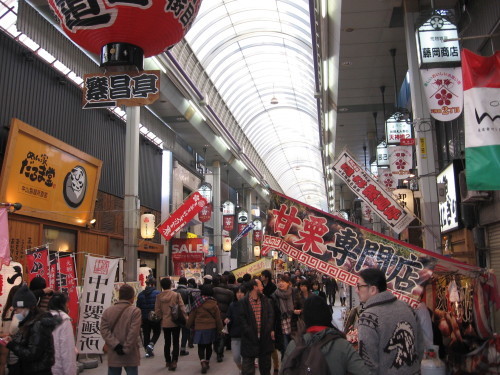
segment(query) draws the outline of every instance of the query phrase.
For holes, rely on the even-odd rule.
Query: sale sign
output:
[[[198,214],[208,203],[206,199],[202,197],[199,192],[194,192],[188,196],[181,206],[168,217],[158,228],[158,230],[163,237],[168,241],[186,224]]]

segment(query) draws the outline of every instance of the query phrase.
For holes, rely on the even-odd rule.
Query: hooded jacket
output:
[[[139,293],[136,303],[137,307],[141,309],[142,317],[143,320],[147,320],[149,312],[154,310],[155,306],[156,296],[160,293],[155,287],[151,286],[147,286],[146,289]]]
[[[178,326],[173,321],[171,310],[172,306],[178,305],[180,310],[184,315],[187,321],[187,316],[184,303],[180,294],[169,289],[163,291],[157,295],[155,306],[155,310],[156,314],[162,317],[161,324],[161,328],[172,328]]]
[[[392,375],[410,375],[419,373],[423,350],[420,331],[415,314],[408,304],[399,300],[389,291],[384,291],[369,298],[364,305],[364,309],[359,316],[358,327],[359,353],[370,370],[369,374]]]
[[[54,342],[55,356],[55,362],[52,368],[52,375],[73,375],[77,373],[76,360],[77,351],[76,353],[74,334],[70,316],[62,311],[49,310],[52,315],[61,319],[61,323],[55,328],[52,334]]]
[[[338,338],[327,343],[321,347],[321,352],[323,353],[331,373],[336,374],[364,375],[368,373],[368,369],[361,358],[352,345],[345,338]],[[303,336],[304,343],[307,345],[313,344],[319,341],[329,333],[340,333],[335,328],[327,328],[316,333],[305,333]],[[285,364],[290,354],[292,353],[296,346],[296,341],[293,339],[287,347],[285,354],[281,363]],[[282,374],[283,366],[280,369],[280,374]]]
[[[26,375],[36,375],[37,373],[50,371],[54,363],[54,345],[52,332],[61,321],[60,317],[55,317],[51,314],[47,312],[38,314],[34,318],[31,311],[28,316],[23,321],[19,323],[19,331],[13,336],[12,341],[7,344],[7,348],[13,351],[19,359],[21,374]]]

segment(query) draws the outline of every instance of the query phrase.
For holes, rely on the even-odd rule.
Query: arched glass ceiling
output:
[[[315,93],[313,55],[308,0],[205,0],[202,4],[197,19],[188,33],[186,39],[246,135],[252,143],[260,156],[279,183],[285,194],[313,206],[327,210],[327,204],[321,157],[319,130]],[[279,104],[270,103],[273,97],[277,97]]]

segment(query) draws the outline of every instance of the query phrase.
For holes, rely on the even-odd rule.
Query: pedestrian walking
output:
[[[146,289],[139,293],[137,300],[136,305],[141,311],[141,325],[143,336],[143,346],[146,352],[146,358],[153,357],[154,355],[154,347],[161,333],[161,325],[159,321],[150,320],[150,314],[155,308],[156,298],[160,292],[156,288],[156,279],[152,278],[148,278],[146,282]]]
[[[180,294],[185,306],[186,312],[188,315],[190,312],[191,301],[190,303],[191,294],[190,290],[187,285],[188,284],[187,280],[184,276],[180,276],[177,287],[174,291]],[[190,329],[185,326],[181,327],[181,337],[180,352],[180,356],[186,356],[190,353],[186,350],[186,346],[190,338]]]
[[[236,300],[231,303],[228,310],[226,319],[224,321],[228,328],[228,332],[231,339],[231,348],[234,361],[240,371],[242,370],[241,345],[241,341],[242,325],[240,319],[242,315],[242,306],[240,302],[239,302],[245,295],[246,290],[244,286],[239,286],[236,290]]]

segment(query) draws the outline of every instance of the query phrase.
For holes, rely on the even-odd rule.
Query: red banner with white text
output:
[[[168,241],[183,227],[201,211],[208,203],[206,199],[202,197],[199,192],[194,192],[186,198],[182,205],[167,218],[158,228],[158,230],[163,237]]]
[[[76,332],[78,322],[79,310],[77,287],[77,281],[75,269],[75,262],[74,255],[68,255],[70,256],[58,257],[58,267],[57,290],[67,294],[68,298],[67,309],[68,307],[68,314],[72,320],[73,327]]]

